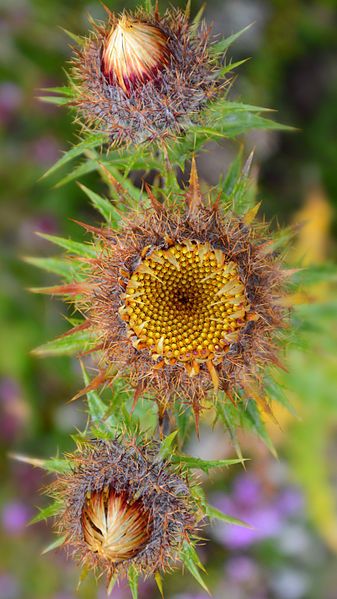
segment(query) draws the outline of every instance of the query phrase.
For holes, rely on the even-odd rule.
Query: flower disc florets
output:
[[[179,550],[183,542],[189,539],[196,528],[196,506],[190,494],[185,475],[176,473],[173,467],[159,458],[159,443],[147,442],[126,438],[107,441],[93,441],[80,446],[75,454],[68,456],[70,470],[55,482],[50,492],[62,506],[56,520],[58,532],[64,536],[66,545],[75,558],[86,567],[115,578],[125,574],[131,566],[144,576],[172,567],[179,558]]]
[[[73,69],[75,98],[74,102],[85,125],[104,134],[110,143],[139,143],[164,137],[170,134],[176,134],[188,127],[206,103],[216,97],[223,85],[217,78],[220,68],[210,56],[208,49],[208,30],[202,25],[198,28],[190,27],[187,16],[178,9],[170,9],[161,17],[157,11],[151,13],[141,9],[133,13],[124,12],[121,16],[109,12],[108,23],[96,26],[95,30],[86,40],[81,49],[77,51]]]
[[[180,244],[176,244],[168,249],[153,249],[134,271],[127,285],[125,293],[125,306],[120,309],[121,318],[127,322],[131,341],[136,349],[147,348],[154,361],[163,358],[166,365],[179,363],[184,365],[188,373],[192,375],[194,369],[198,369],[200,363],[211,361],[224,355],[229,344],[237,340],[239,329],[247,322],[246,315],[250,308],[244,293],[244,286],[238,274],[237,265],[232,261],[227,260],[224,252],[219,249],[214,249],[208,242],[202,243],[186,239]]]
[[[219,203],[207,203],[200,193],[196,172],[193,166],[190,188],[185,192],[185,206],[180,196],[177,203],[159,204],[150,193],[154,208],[130,214],[118,232],[105,228],[96,231],[101,239],[99,252],[86,282],[76,287],[80,294],[78,306],[87,319],[85,325],[97,339],[97,349],[102,350],[101,372],[93,385],[108,381],[118,372],[127,377],[135,388],[135,398],[148,391],[164,411],[175,398],[192,407],[197,417],[210,391],[223,390],[233,402],[242,391],[248,397],[264,402],[263,372],[268,364],[278,364],[275,337],[283,326],[284,312],[282,305],[284,278],[278,259],[272,252],[262,226],[248,224],[248,220],[222,209]]]

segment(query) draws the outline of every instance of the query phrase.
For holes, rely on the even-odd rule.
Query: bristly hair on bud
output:
[[[130,568],[144,577],[173,568],[180,559],[179,554],[184,543],[191,543],[197,530],[198,507],[191,494],[187,477],[180,466],[174,466],[160,456],[160,443],[125,435],[107,440],[81,441],[75,453],[67,456],[68,469],[49,487],[48,492],[55,500],[60,509],[55,518],[55,526],[71,556],[87,570],[93,571],[98,575],[107,574],[108,583],[128,574]]]
[[[263,383],[267,365],[281,366],[278,357],[278,338],[285,325],[286,311],[283,306],[286,274],[281,267],[280,257],[273,250],[265,225],[252,223],[257,207],[240,217],[222,205],[220,196],[215,201],[202,195],[195,165],[193,160],[189,187],[175,197],[159,202],[148,187],[150,208],[139,207],[124,218],[119,229],[83,226],[94,233],[95,244],[90,250],[85,279],[59,287],[47,288],[47,292],[68,296],[86,320],[69,332],[75,335],[87,330],[92,343],[87,351],[100,354],[99,373],[78,396],[112,381],[116,375],[126,377],[134,388],[134,404],[144,392],[157,402],[161,415],[178,401],[180,406],[189,406],[193,409],[197,426],[200,412],[209,404],[206,400],[226,396],[235,405],[243,399],[252,399],[264,411],[270,411]]]
[[[222,94],[227,82],[221,80],[219,59],[209,52],[209,31],[204,24],[196,26],[189,23],[187,14],[178,9],[169,8],[162,17],[156,9],[152,12],[141,9],[116,15],[107,9],[108,17],[106,24],[94,24],[94,30],[77,51],[72,64],[75,98],[71,102],[78,110],[78,119],[84,126],[103,134],[110,144],[130,143],[137,144],[145,141],[162,140],[169,135],[177,135],[192,123],[207,103]]]

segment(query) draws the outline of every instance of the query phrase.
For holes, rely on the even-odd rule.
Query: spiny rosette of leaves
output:
[[[69,102],[78,110],[78,120],[86,127],[105,136],[108,143],[113,144],[128,143],[137,144],[179,134],[194,122],[202,109],[210,102],[222,94],[226,86],[221,74],[222,67],[218,55],[209,51],[209,29],[202,23],[198,25],[189,23],[189,10],[183,13],[180,9],[170,8],[161,16],[157,8],[139,9],[134,12],[113,13],[107,8],[108,18],[106,23],[94,23],[94,29],[76,51],[71,70],[74,98]]]
[[[201,195],[195,164],[193,160],[189,188],[160,203],[148,187],[149,207],[134,208],[117,228],[84,226],[94,234],[94,246],[82,246],[88,249],[85,266],[80,278],[61,286],[46,288],[45,292],[67,296],[85,318],[60,343],[78,339],[77,349],[88,352],[99,353],[99,373],[82,393],[113,382],[116,375],[125,377],[134,389],[134,404],[143,393],[157,402],[161,415],[176,402],[181,406],[189,406],[193,409],[197,425],[200,412],[209,405],[208,399],[226,396],[235,405],[249,398],[265,410],[269,410],[264,383],[264,374],[268,365],[280,365],[278,358],[278,341],[285,323],[286,316],[282,303],[284,299],[286,271],[282,270],[281,258],[275,253],[265,226],[252,223],[257,207],[240,216],[222,205],[221,191],[215,199]],[[74,267],[79,262],[75,256]]]
[[[63,473],[59,473],[55,481],[48,490],[56,505],[55,527],[70,555],[88,571],[93,571],[98,575],[106,574],[108,583],[126,575],[131,571],[145,577],[174,568],[189,547],[193,553],[198,527],[205,514],[191,492],[193,485],[185,467],[173,462],[174,451],[164,452],[173,439],[173,435],[162,445],[156,441],[149,441],[140,435],[124,434],[109,438],[80,441],[76,452],[66,456],[66,468]]]

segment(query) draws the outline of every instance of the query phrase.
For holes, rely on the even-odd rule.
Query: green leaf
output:
[[[251,28],[252,24],[252,23],[247,26],[236,33],[228,37],[223,39],[216,43],[211,46],[210,51],[212,55],[216,55],[221,54],[231,45],[245,32]]]
[[[244,416],[245,420],[264,442],[271,452],[274,457],[278,457],[277,456],[276,450],[267,432],[263,422],[260,415],[258,408],[254,400],[248,400],[245,408],[240,412]]]
[[[117,581],[117,576],[111,576],[111,580],[110,578],[109,583],[107,589],[107,595],[109,596],[111,593]]]
[[[112,223],[116,224],[118,220],[118,217],[111,202],[107,199],[104,198],[91,190],[82,184],[80,184],[80,187],[90,200],[95,209],[101,214],[108,223]]]
[[[38,96],[38,100],[42,101],[42,102],[61,106],[69,103],[69,99],[67,97],[57,96]]]
[[[216,519],[226,523],[240,526],[251,529],[253,528],[252,526],[238,519],[225,514],[221,511],[214,507],[207,504],[206,513],[207,516],[212,519]]]
[[[161,445],[158,457],[159,460],[165,460],[166,458],[172,454],[172,446],[175,439],[177,435],[178,431],[174,431],[169,435],[167,436],[161,444]]]
[[[56,172],[59,169],[75,158],[83,154],[88,149],[97,147],[103,144],[106,140],[106,136],[102,134],[96,134],[91,135],[84,139],[78,144],[74,146],[69,150],[44,174],[42,178],[45,178]]]
[[[39,356],[54,356],[73,355],[80,352],[84,352],[88,351],[94,347],[97,341],[90,331],[85,330],[83,331],[79,331],[65,336],[59,337],[42,345],[35,349],[34,349],[32,353]]]
[[[175,463],[184,464],[187,468],[194,469],[200,469],[207,473],[210,469],[219,467],[221,468],[231,466],[229,465],[241,464],[247,460],[238,458],[236,459],[210,460],[204,460],[200,458],[184,455],[179,455],[172,456],[172,462]]]
[[[55,188],[59,188],[75,180],[77,180],[86,175],[97,170],[98,165],[96,160],[85,160],[74,168],[66,176],[62,178],[56,183]]]
[[[58,502],[54,502],[45,508],[41,509],[40,510],[38,514],[30,520],[29,524],[31,525],[39,522],[48,520],[48,518],[55,516],[60,510],[60,505]]]
[[[24,257],[23,260],[27,263],[44,270],[61,276],[67,281],[71,281],[75,279],[78,272],[75,272],[81,267],[80,263],[77,264],[73,262],[58,258],[44,258],[28,257]]]
[[[83,46],[86,42],[86,39],[83,37],[77,35],[62,27],[61,26],[62,31],[64,31],[69,38],[76,42],[79,46]]]
[[[47,240],[54,244],[59,246],[74,254],[82,256],[82,257],[95,258],[97,257],[97,252],[95,248],[92,244],[87,244],[75,241],[61,237],[44,233],[38,232],[37,235],[42,238]]]
[[[42,555],[44,555],[58,548],[64,544],[66,537],[65,535],[58,538],[44,549],[42,552]]]
[[[196,564],[195,552],[196,553],[194,549],[191,544],[185,541],[182,548],[181,553],[182,560],[186,567],[202,588],[210,595],[210,592],[199,571],[198,566],[200,562],[199,557]]]
[[[159,571],[157,571],[154,576],[159,591],[162,598],[163,599],[164,599],[163,584],[163,582],[162,577]]]
[[[138,599],[138,580],[139,576],[136,570],[133,566],[131,566],[128,571],[128,581],[132,596],[132,599]]]
[[[224,77],[224,75],[232,71],[237,68],[249,60],[247,59],[242,59],[242,60],[232,63],[230,63],[221,68],[219,72],[219,77]]]

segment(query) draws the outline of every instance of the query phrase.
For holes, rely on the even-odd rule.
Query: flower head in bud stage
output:
[[[65,543],[73,557],[85,567],[93,570],[98,574],[106,573],[109,579],[124,576],[131,567],[144,576],[173,567],[179,556],[179,551],[184,541],[188,541],[196,531],[197,509],[190,493],[185,474],[177,473],[175,468],[158,457],[159,444],[124,436],[107,441],[97,440],[81,444],[76,453],[67,457],[70,468],[65,474],[60,475],[50,489],[50,493],[61,507],[56,519],[56,527],[65,539]]]
[[[79,119],[87,126],[106,135],[109,143],[139,143],[164,137],[171,133],[176,135],[187,127],[204,106],[218,95],[224,84],[218,80],[220,66],[210,57],[208,49],[208,30],[202,25],[197,30],[189,24],[187,15],[179,10],[170,9],[161,17],[156,9],[153,14],[141,9],[133,13],[124,12],[120,16],[109,12],[108,23],[101,25],[95,25],[95,29],[78,52],[73,63],[73,72],[76,85],[74,103],[79,112]]]
[[[214,204],[201,195],[195,166],[193,162],[189,187],[184,193],[184,202],[180,195],[176,202],[158,202],[149,190],[152,207],[146,210],[139,209],[125,219],[120,230],[114,231],[107,227],[95,230],[99,241],[97,254],[84,281],[74,285],[77,306],[87,319],[81,327],[87,327],[97,341],[94,351],[101,350],[101,371],[90,387],[109,381],[116,373],[128,377],[135,390],[135,400],[146,391],[156,400],[162,412],[175,400],[192,407],[197,420],[207,398],[222,389],[233,403],[243,394],[266,407],[263,385],[263,371],[268,364],[278,364],[276,337],[283,325],[284,310],[281,306],[284,278],[278,257],[273,254],[264,226],[247,224],[250,218],[238,216],[220,206],[220,197]],[[57,289],[59,293],[67,293],[69,286]]]

